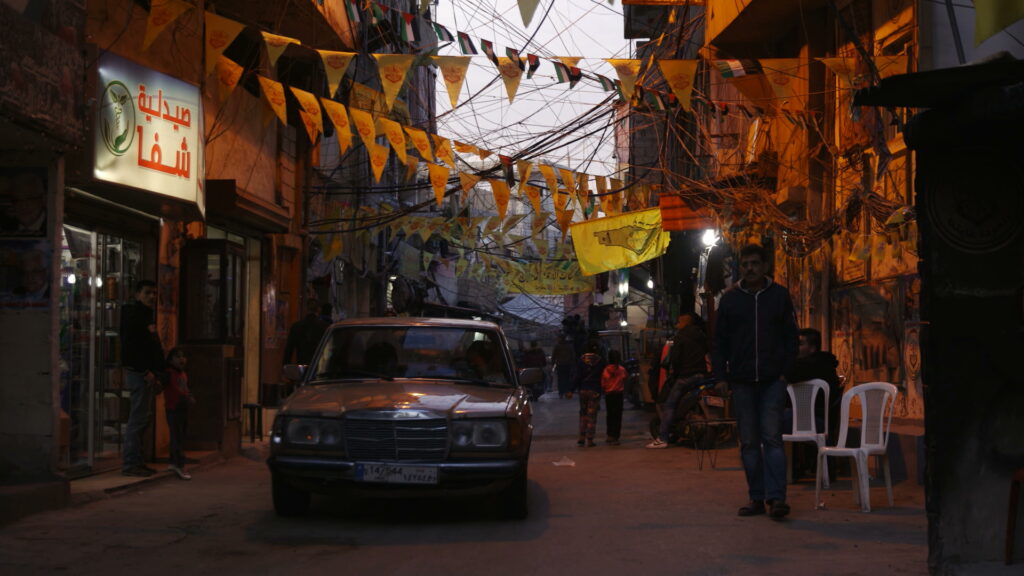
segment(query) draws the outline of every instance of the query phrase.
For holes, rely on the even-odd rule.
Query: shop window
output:
[[[223,239],[202,239],[188,242],[183,250],[181,324],[183,343],[240,343],[242,339],[244,311],[244,249],[242,245]]]

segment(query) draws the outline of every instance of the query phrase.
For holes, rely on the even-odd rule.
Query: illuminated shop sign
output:
[[[108,53],[101,57],[98,68],[96,113],[94,177],[99,180],[125,185],[197,204],[202,212],[204,167],[201,94],[198,87]]]

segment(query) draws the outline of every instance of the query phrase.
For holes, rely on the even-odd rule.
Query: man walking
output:
[[[142,445],[142,435],[151,422],[154,389],[157,385],[157,374],[163,370],[164,358],[156,327],[155,304],[157,293],[154,281],[142,280],[135,287],[135,301],[123,307],[121,321],[122,366],[125,370],[126,386],[130,393],[130,409],[125,434],[122,473],[127,476],[150,476],[157,471],[144,465]]]
[[[741,250],[739,258],[740,280],[722,295],[714,337],[713,366],[716,377],[727,381],[733,393],[733,401],[738,423],[742,460],[747,480],[750,501],[737,511],[741,517],[769,513],[772,518],[783,518],[791,510],[786,501],[786,459],[782,442],[781,418],[787,394],[782,375],[790,371],[797,357],[798,333],[793,304],[788,290],[767,276],[767,252],[761,245],[751,244]]]

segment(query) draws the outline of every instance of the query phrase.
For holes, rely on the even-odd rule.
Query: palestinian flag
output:
[[[540,59],[537,55],[533,54],[528,54],[527,58],[529,65],[527,69],[527,77],[529,80],[539,67],[540,63]]]
[[[570,81],[570,72],[568,67],[564,64],[560,62],[556,61],[551,61],[555,68],[556,77],[558,83],[564,83]]]
[[[358,24],[361,20],[358,9],[356,5],[358,0],[345,0],[345,5],[346,11],[349,19],[352,24]]]
[[[413,24],[414,14],[401,12],[401,15],[403,20],[403,24],[400,31],[401,39],[407,43],[420,40],[416,34],[417,28]]]
[[[605,92],[616,90],[616,86],[614,81],[605,76],[597,74],[597,78],[602,88]]]
[[[444,26],[436,22],[432,22],[432,26],[436,33],[439,42],[452,42],[456,40],[451,34],[449,30]]]
[[[569,67],[568,66],[570,84],[570,88],[573,88],[582,78],[582,71],[578,67],[573,66]]]
[[[471,39],[466,33],[459,31],[458,34],[458,40],[462,54],[467,55],[477,55],[478,53]]]
[[[521,70],[525,69],[523,62],[519,54],[518,50],[508,47],[506,51],[508,58],[515,62]]]
[[[493,49],[493,43],[487,40],[480,40],[481,46],[484,53],[491,61],[497,65],[498,61]]]
[[[764,74],[759,61],[751,59],[743,59],[741,60],[716,60],[715,63],[724,78],[736,78],[749,75],[758,74]]]

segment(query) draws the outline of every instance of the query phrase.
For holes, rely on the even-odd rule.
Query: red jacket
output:
[[[601,381],[602,389],[605,394],[624,391],[624,383],[628,373],[622,365],[614,364],[607,364],[603,372]]]
[[[187,403],[190,394],[188,386],[188,378],[187,373],[168,367],[168,371],[169,381],[163,391],[166,409],[171,410],[177,408],[181,402]]]

